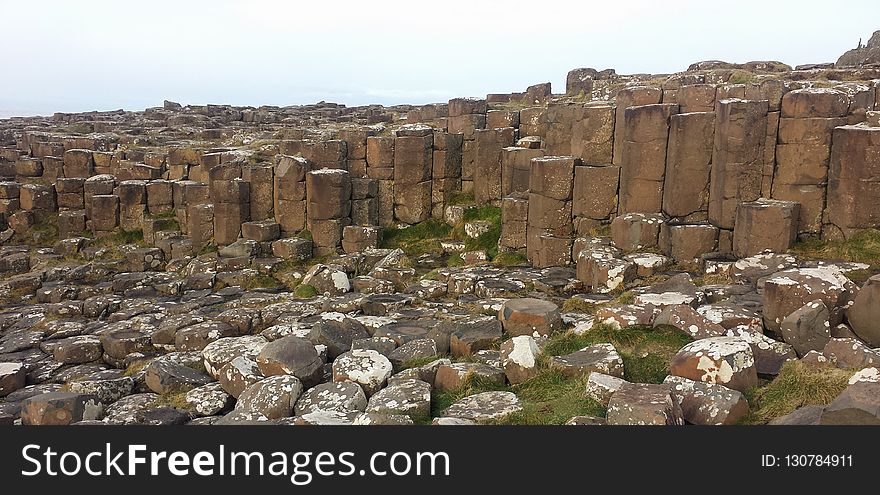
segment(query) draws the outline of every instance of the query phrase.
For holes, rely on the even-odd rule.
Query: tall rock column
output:
[[[639,212],[644,213],[661,213],[666,163],[670,116],[678,112],[678,104],[655,104],[629,107],[625,110],[622,125],[620,150],[620,190],[619,213]]]
[[[220,179],[212,181],[210,185],[210,193],[213,204],[214,241],[219,246],[224,246],[234,243],[240,236],[242,223],[247,222],[250,210],[249,199],[249,184],[238,177],[232,180]]]
[[[393,185],[394,217],[401,222],[409,224],[415,224],[426,220],[430,217],[432,205],[432,186],[431,177],[433,165],[433,129],[429,126],[417,124],[410,124],[398,129],[394,147],[394,168]]]
[[[755,201],[761,196],[764,171],[768,102],[764,100],[723,99],[718,101],[715,125],[713,160],[711,168],[708,216],[711,223],[722,229],[730,230],[734,228],[737,207],[739,203]]]
[[[338,253],[341,246],[343,228],[351,224],[351,197],[352,189],[350,175],[347,171],[339,169],[321,169],[311,171],[306,174],[307,214],[308,227],[312,235],[315,255],[319,256]]]
[[[433,145],[432,198],[432,217],[443,219],[445,205],[449,202],[450,196],[455,192],[461,190],[461,171],[463,134],[452,134],[440,131],[434,131]]]
[[[395,138],[388,136],[372,136],[367,138],[366,146],[367,178],[378,180],[378,211],[379,225],[385,226],[391,224],[394,218],[393,211],[394,157],[394,146]]]
[[[834,239],[848,237],[860,229],[875,228],[880,224],[880,127],[868,127],[860,125],[850,125],[834,128],[833,133],[825,218],[826,224],[823,229],[823,237]]]
[[[463,134],[462,155],[462,191],[473,191],[474,181],[474,170],[476,159],[475,130],[486,128],[487,101],[483,99],[471,98],[456,98],[448,101],[448,110],[447,127],[449,133]]]
[[[661,102],[662,92],[661,88],[642,86],[635,86],[622,89],[617,94],[615,98],[616,107],[615,110],[615,123],[613,141],[613,164],[620,166],[621,162],[620,146],[623,142],[624,122],[625,112],[628,107],[658,104]]]
[[[529,182],[528,219],[526,235],[526,255],[535,267],[562,266],[571,264],[571,250],[573,241],[572,196],[575,166],[581,164],[580,158],[568,156],[547,156],[532,159]]]
[[[696,112],[671,115],[670,122],[666,169],[664,182],[662,211],[668,216],[688,223],[708,220],[709,183],[714,139],[714,112]]]
[[[822,225],[822,213],[824,209],[833,131],[834,127],[846,125],[850,102],[849,96],[841,91],[825,88],[808,88],[789,92],[783,96],[776,148],[776,168],[772,186],[772,198],[800,202],[800,216],[797,223],[798,231],[802,233],[819,233]]]
[[[473,188],[475,203],[479,205],[492,203],[497,204],[502,197],[502,153],[504,148],[513,146],[515,138],[515,129],[511,127],[479,130],[475,130],[476,155],[473,173],[474,184]]]
[[[273,181],[274,213],[275,220],[280,226],[283,236],[290,236],[304,229],[306,224],[306,175],[310,170],[310,164],[305,158],[298,156],[276,155]]]

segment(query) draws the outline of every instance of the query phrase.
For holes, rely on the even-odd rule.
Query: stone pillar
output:
[[[475,133],[477,129],[482,129],[486,128],[487,103],[485,99],[467,98],[456,98],[448,101],[448,115],[447,124],[448,132],[454,134],[462,134],[463,138],[462,151],[462,191],[473,191],[474,170],[476,159]]]
[[[81,178],[60,178],[55,181],[56,199],[57,205],[59,210],[83,210],[85,206],[84,203],[84,185],[85,179]]]
[[[588,235],[594,229],[604,223],[608,223],[617,211],[618,203],[618,191],[620,167],[611,165],[607,166],[575,166],[574,175],[572,212],[576,231],[579,236]]]
[[[90,221],[90,228],[93,233],[97,235],[113,231],[118,226],[119,212],[119,196],[112,195],[95,195],[90,198],[92,214]]]
[[[106,174],[102,174],[88,178],[84,184],[84,201],[86,209],[87,217],[91,219],[92,207],[91,197],[95,195],[106,195],[113,194],[116,184],[116,178],[112,175]]]
[[[119,198],[119,209],[120,225],[122,229],[130,231],[142,229],[146,207],[147,192],[146,185],[146,181],[138,180],[128,180],[126,181],[121,181],[115,189],[115,193]]]
[[[536,149],[520,147],[507,147],[502,149],[501,160],[501,191],[503,196],[508,196],[515,193],[523,193],[528,191],[531,159],[544,156],[546,151],[540,149]]]
[[[306,183],[308,226],[311,233],[316,256],[337,253],[341,245],[343,228],[351,224],[351,180],[348,172],[340,169],[322,169],[310,171],[306,175]]]
[[[393,184],[394,206],[394,217],[403,223],[412,224],[418,223],[428,219],[431,213],[432,197],[432,185],[431,181],[433,153],[433,131],[430,127],[421,125],[405,126],[397,131],[394,147],[394,180]]]
[[[776,168],[772,184],[772,198],[800,202],[800,217],[798,221],[798,231],[804,233],[820,233],[822,224],[822,215],[825,205],[826,188],[832,141],[832,132],[835,127],[846,125],[849,106],[849,97],[845,92],[824,88],[809,88],[789,92],[783,95],[776,147]]]
[[[662,212],[669,216],[687,222],[705,221],[708,217],[709,185],[714,138],[714,112],[676,114],[670,117],[670,124],[666,167],[663,192]]]
[[[880,182],[876,181],[880,173],[880,128],[875,128],[860,126],[841,126],[833,130],[825,219],[826,223],[823,228],[823,237],[834,239],[848,237],[860,229],[875,228],[880,224]]]
[[[378,180],[378,211],[379,225],[390,225],[394,220],[393,209],[394,148],[395,138],[386,136],[372,136],[367,138],[367,177]]]
[[[575,165],[582,163],[578,157],[535,157],[531,162],[529,188],[527,236],[527,256],[535,267],[557,266],[571,263],[571,247],[573,230],[572,213],[572,196]],[[566,244],[569,250],[567,258],[563,255]]]
[[[708,218],[711,223],[723,229],[734,229],[737,204],[756,200],[761,196],[765,155],[764,151],[767,123],[768,102],[737,99],[723,99],[718,101],[715,124],[713,162],[711,167]]]
[[[249,184],[250,209],[249,216],[252,221],[256,221],[270,219],[274,219],[274,171],[272,166],[250,166],[242,169],[242,179]]]
[[[462,148],[463,138],[461,134],[451,134],[440,131],[435,131],[433,140],[432,177],[432,217],[443,219],[444,209],[449,200],[452,193],[461,190],[461,180]]]
[[[305,228],[306,220],[306,175],[310,169],[310,164],[306,159],[296,156],[276,155],[275,159],[274,184],[274,215],[276,222],[280,224],[283,236],[290,236]]]
[[[173,211],[173,198],[172,181],[160,180],[149,181],[146,186],[147,211],[151,216]]]
[[[352,209],[351,216],[353,225],[358,226],[374,226],[379,225],[379,209],[378,207],[379,181],[374,179],[358,178],[351,179],[352,189]]]
[[[499,245],[503,250],[512,251],[518,251],[525,250],[527,243],[528,213],[529,209],[529,205],[527,193],[523,192],[517,192],[502,199],[501,214],[501,232],[499,241]]]
[[[375,134],[375,130],[368,128],[341,129],[338,136],[347,143],[347,166],[352,178],[367,178],[367,139]]]
[[[669,118],[679,110],[677,104],[658,104],[629,107],[624,111],[623,128],[620,133],[621,141],[619,145],[620,157],[620,189],[619,212],[624,213],[636,212],[649,213],[659,213],[662,208],[663,186],[666,164],[667,146],[669,131]]]
[[[661,102],[662,94],[662,90],[654,87],[638,86],[625,88],[619,91],[616,96],[615,123],[613,143],[613,165],[621,165],[620,145],[623,143],[623,136],[625,111],[628,107],[658,104]]]
[[[503,148],[513,146],[515,137],[515,130],[511,127],[496,129],[475,130],[475,136],[476,154],[473,173],[474,184],[473,188],[476,205],[498,203],[502,197],[502,180],[501,165]]]
[[[210,187],[212,199],[214,206],[214,242],[219,246],[224,246],[234,243],[240,236],[241,224],[248,220],[250,210],[249,201],[249,184],[238,178],[232,180],[213,180]]]

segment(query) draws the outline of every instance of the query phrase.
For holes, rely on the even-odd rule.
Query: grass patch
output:
[[[446,204],[447,206],[466,205],[471,205],[475,203],[474,195],[472,191],[468,192],[460,191],[454,191],[450,194]]]
[[[495,266],[503,267],[507,267],[528,265],[528,258],[523,254],[515,252],[501,252],[494,257],[492,261]]]
[[[858,232],[845,240],[835,241],[824,241],[817,239],[808,239],[797,242],[789,252],[806,258],[817,259],[832,259],[870,264],[873,269],[880,269],[880,230],[874,229],[868,229]]]
[[[197,254],[197,256],[201,256],[206,254],[215,253],[219,251],[219,249],[217,245],[212,243],[210,243],[201,248]]]
[[[417,368],[428,364],[433,362],[440,358],[436,355],[427,357],[415,358],[403,362],[401,366],[401,370],[413,368]]]
[[[485,232],[476,238],[472,238],[464,234],[464,225],[456,227],[455,235],[465,241],[465,249],[469,251],[484,250],[490,259],[494,259],[498,253],[498,242],[500,238],[501,230],[501,209],[497,207],[487,205],[465,210],[463,217],[463,222],[476,221],[486,221],[491,222],[490,228]]]
[[[630,291],[624,291],[613,299],[607,301],[592,303],[576,297],[572,297],[564,302],[561,308],[562,312],[568,312],[583,313],[593,315],[602,307],[609,306],[615,306],[629,304],[633,303],[635,299],[635,294]]]
[[[111,234],[98,237],[95,241],[96,245],[102,247],[113,247],[126,244],[138,244],[143,245],[143,232],[141,229],[129,231],[122,229],[118,229]]]
[[[284,286],[277,280],[269,275],[263,274],[259,274],[252,277],[242,284],[242,289],[251,290],[261,288],[278,288]]]
[[[531,425],[562,425],[574,416],[591,416],[604,417],[606,413],[605,407],[586,396],[587,375],[574,379],[567,378],[560,370],[549,369],[540,373],[531,379],[511,387],[523,403],[523,410],[496,421],[492,424]]]
[[[401,248],[408,256],[413,257],[428,253],[438,253],[442,252],[440,241],[448,238],[452,233],[452,227],[436,219],[429,219],[418,224],[403,228],[384,228],[382,234],[381,247],[391,249]]]
[[[183,392],[182,393],[166,394],[161,395],[149,406],[153,408],[164,407],[171,407],[186,411],[194,410],[194,405],[189,403],[185,399],[187,393]]]
[[[710,285],[726,285],[732,283],[731,278],[726,274],[707,274],[697,277],[693,278],[692,280],[695,286],[700,287]]]
[[[588,346],[603,343],[612,343],[624,361],[624,378],[631,382],[646,383],[661,383],[668,373],[669,360],[685,345],[693,340],[689,336],[673,327],[662,326],[658,327],[634,326],[618,329],[612,326],[600,324],[581,335],[568,332],[552,336],[543,350],[546,355],[562,355],[574,352]]]
[[[309,284],[300,284],[295,288],[293,292],[295,297],[302,299],[307,299],[315,297],[318,295],[317,289],[313,286]]]
[[[738,84],[755,83],[757,80],[757,76],[753,73],[743,70],[739,69],[735,69],[728,80],[728,84]]]
[[[831,402],[846,388],[853,371],[825,365],[808,364],[798,361],[789,361],[783,365],[778,376],[767,384],[748,390],[746,394],[750,407],[750,413],[740,422],[750,424],[764,424],[774,419],[788,414],[801,407],[809,405],[825,405]]]
[[[304,229],[299,232],[296,235],[297,238],[303,239],[307,240],[312,241],[313,239],[312,233],[308,229]]]
[[[489,391],[511,391],[511,387],[476,375],[471,375],[465,381],[463,386],[457,390],[438,392],[432,393],[432,416],[437,417],[441,416],[443,411],[462,398],[479,393]]]

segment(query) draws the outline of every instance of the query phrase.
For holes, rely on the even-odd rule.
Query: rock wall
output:
[[[0,217],[16,233],[56,217],[61,238],[139,230],[168,257],[192,255],[212,244],[222,247],[243,243],[274,256],[273,241],[292,238],[311,240],[316,255],[343,251],[347,231],[349,247],[379,242],[378,227],[452,218],[445,212],[455,195],[472,194],[475,203],[502,207],[501,250],[523,251],[536,267],[577,263],[580,241],[627,214],[626,227],[640,235],[642,218],[661,252],[678,260],[692,259],[708,251],[732,252],[741,256],[787,247],[798,236],[844,237],[880,225],[878,177],[880,138],[878,106],[880,74],[858,72],[863,81],[842,83],[803,81],[803,71],[757,76],[745,82],[733,81],[735,69],[696,64],[690,71],[661,78],[619,76],[613,71],[573,70],[567,78],[567,96],[552,95],[548,84],[534,85],[524,92],[452,99],[448,103],[386,109],[379,106],[348,108],[326,103],[302,109],[171,106],[132,113],[55,114],[49,127],[86,126],[89,133],[73,136],[32,125],[28,119],[0,124]],[[142,126],[174,129],[174,139],[157,145],[120,131],[134,117]],[[264,139],[246,144],[240,137],[247,130],[257,130]],[[774,236],[756,229],[790,232],[795,235]],[[291,253],[289,244],[281,243],[278,252]]]

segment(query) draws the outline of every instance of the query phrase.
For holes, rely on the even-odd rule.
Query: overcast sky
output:
[[[709,59],[732,61],[779,60],[791,65],[832,61],[880,27],[876,0],[859,0],[846,2],[745,0],[722,2],[690,0],[597,2],[542,0],[490,2],[450,0],[196,1],[0,0],[2,70],[0,74],[0,116],[114,109],[140,110],[168,99],[186,104],[287,105],[329,100],[349,105],[439,102],[454,97],[520,91],[530,84],[551,81],[555,92],[563,92],[566,72],[574,67],[614,68],[620,73],[665,73],[683,70],[692,62]]]

